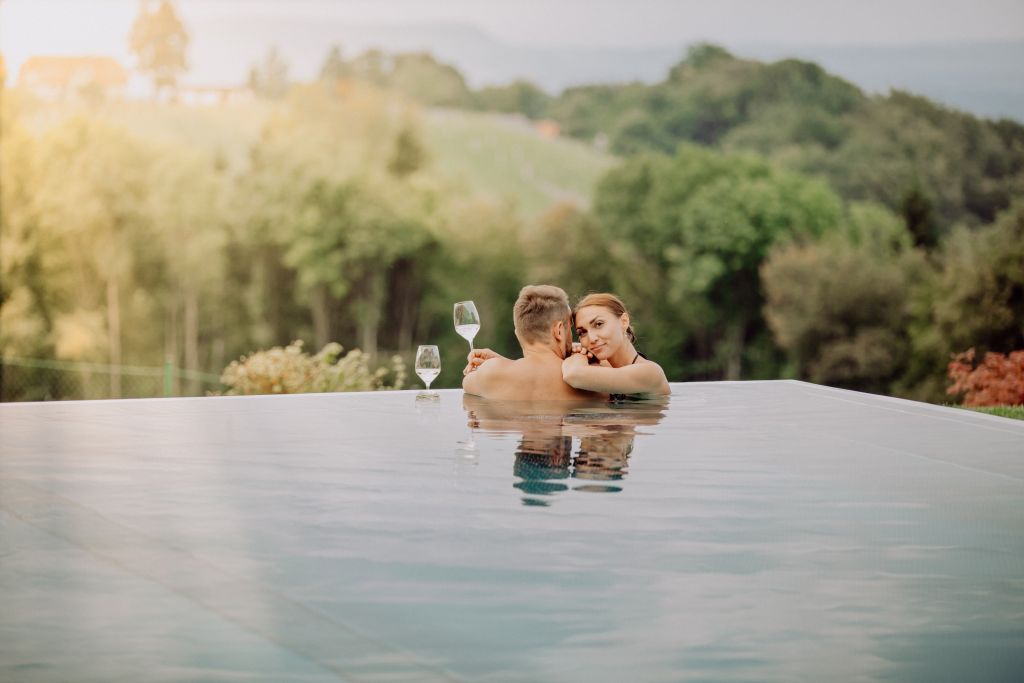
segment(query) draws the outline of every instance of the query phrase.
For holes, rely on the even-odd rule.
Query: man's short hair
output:
[[[571,314],[567,293],[559,287],[548,285],[530,285],[522,288],[515,304],[513,318],[516,331],[522,341],[531,343],[547,341],[551,326],[557,322],[567,320]]]

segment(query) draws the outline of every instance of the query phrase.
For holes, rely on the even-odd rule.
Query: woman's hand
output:
[[[564,381],[574,387],[574,383],[576,374],[579,370],[589,367],[588,353],[584,350],[580,350],[571,354],[563,360],[562,367],[562,376]]]
[[[467,364],[463,371],[463,375],[467,375],[475,370],[486,361],[493,358],[502,357],[487,347],[482,349],[474,349],[467,355]]]
[[[578,342],[574,342],[572,345],[572,355],[582,355],[592,364],[596,362],[595,356]]]

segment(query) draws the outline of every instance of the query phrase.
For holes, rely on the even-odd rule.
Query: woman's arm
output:
[[[574,353],[564,360],[562,366],[563,380],[571,386],[578,389],[613,394],[649,394],[662,395],[671,393],[663,370],[656,362],[648,361],[618,368],[599,365],[589,365],[585,354]]]

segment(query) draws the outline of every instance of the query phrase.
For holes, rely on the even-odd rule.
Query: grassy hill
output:
[[[441,173],[460,182],[476,194],[511,197],[527,215],[535,215],[558,201],[570,200],[584,206],[588,205],[593,187],[602,174],[615,163],[616,158],[598,151],[586,144],[569,138],[545,138],[538,133],[532,124],[521,118],[450,110],[431,110],[425,117],[424,135],[434,163]]]
[[[531,123],[520,117],[486,113],[425,109],[420,121],[431,164],[444,176],[470,193],[510,201],[528,216],[536,215],[558,201],[571,200],[585,207],[598,178],[616,161],[616,157],[601,153],[585,143],[569,138],[547,138],[540,135]],[[271,105],[261,102],[210,107],[194,107],[134,101],[108,103],[88,109],[67,105],[33,103],[28,106],[33,129],[40,130],[78,112],[89,112],[144,139],[158,143],[181,144],[209,150],[237,168],[246,162],[249,146],[257,137],[271,110]]]

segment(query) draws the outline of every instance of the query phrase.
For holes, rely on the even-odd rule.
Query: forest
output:
[[[300,340],[310,356],[333,343],[331,358],[359,348],[364,370],[408,365],[417,344],[439,344],[444,361],[436,387],[457,387],[468,348],[452,327],[452,302],[475,299],[484,323],[476,342],[515,355],[510,308],[521,285],[557,283],[574,299],[590,291],[613,290],[629,305],[641,350],[662,364],[671,380],[790,378],[929,401],[954,402],[948,372],[954,355],[1024,350],[1024,124],[980,119],[907,92],[872,95],[806,61],[747,61],[713,45],[697,45],[658,83],[592,85],[552,95],[525,81],[473,90],[457,70],[427,55],[368,52],[346,59],[340,47],[326,55],[318,81],[292,82],[282,57],[272,50],[250,72],[247,100],[200,108],[175,100],[173,78],[155,68],[153,100],[123,100],[86,88],[53,102],[4,80],[0,108],[0,357],[117,366],[178,366],[175,393],[198,394],[238,388],[199,378],[222,375],[233,360]],[[126,377],[119,372],[88,392],[46,368],[4,363],[1,384],[5,401],[133,395]],[[401,373],[378,386],[402,386]]]

